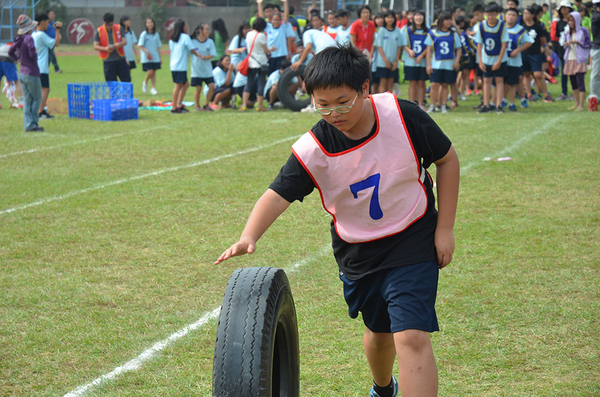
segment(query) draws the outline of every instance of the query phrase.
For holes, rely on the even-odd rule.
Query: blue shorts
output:
[[[433,72],[431,76],[431,83],[453,84],[456,82],[456,78],[457,74],[454,70],[438,69],[433,69]]]
[[[427,74],[426,67],[416,66],[404,66],[405,81],[425,81],[429,79],[429,77]]]
[[[349,314],[351,318],[356,318],[360,310],[364,323],[368,329],[374,332],[393,333],[409,329],[415,329],[430,332],[434,332],[439,330],[435,306],[439,272],[438,263],[433,261],[383,270],[366,276],[356,281],[352,281],[341,275],[344,291],[344,297],[348,305]]]
[[[49,78],[49,74],[43,73],[40,74],[40,79],[42,88],[50,88]]]
[[[492,69],[493,65],[491,65],[485,64],[486,70],[483,74],[484,79],[485,78],[491,78],[500,77],[505,78],[507,74],[507,62],[502,62],[500,68],[497,70],[493,71]]]
[[[214,78],[212,77],[203,78],[197,77],[192,77],[191,80],[191,86],[198,86],[202,87],[203,83],[206,83],[207,85],[214,84]]]
[[[184,84],[188,82],[187,77],[187,72],[185,71],[172,71],[172,78],[174,83],[177,84]]]
[[[147,63],[142,63],[142,67],[143,71],[156,70],[162,69],[161,68],[161,63],[159,62],[145,62]]]
[[[523,54],[522,60],[523,62],[523,72],[538,72],[542,71],[542,65],[546,60],[545,55],[541,54]]]
[[[397,69],[393,71],[394,70],[389,69],[386,67],[377,67],[377,71],[376,73],[380,80],[381,78],[385,79],[394,78],[394,75],[398,75],[398,71]]]
[[[521,75],[522,77],[523,73],[522,67],[520,67],[508,66],[508,72],[505,81],[506,84],[511,86],[518,85],[519,83],[520,77]]]
[[[1,81],[2,77],[6,76],[6,79],[10,82],[15,82],[19,80],[18,77],[17,68],[15,64],[8,62],[0,62],[0,79]]]

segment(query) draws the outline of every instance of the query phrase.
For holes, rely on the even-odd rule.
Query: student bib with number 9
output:
[[[401,232],[423,216],[428,208],[427,192],[423,183],[426,173],[416,155],[409,135],[406,129],[396,97],[389,93],[371,95],[377,122],[377,131],[367,140],[358,146],[340,153],[327,153],[312,132],[305,133],[292,147],[293,153],[311,177],[320,193],[323,206],[333,217],[337,234],[345,241],[351,243],[366,242],[386,237]]]

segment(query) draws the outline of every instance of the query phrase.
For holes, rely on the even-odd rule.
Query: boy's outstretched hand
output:
[[[232,257],[247,254],[252,254],[255,250],[255,243],[247,241],[240,240],[225,251],[221,255],[214,263],[216,265]]]

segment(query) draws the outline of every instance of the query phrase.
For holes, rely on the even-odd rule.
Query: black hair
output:
[[[114,22],[114,14],[109,12],[110,13],[105,13],[103,16],[103,21],[106,23]]]
[[[145,29],[148,34],[152,34],[156,33],[156,24],[155,20],[151,17],[147,17],[145,22],[148,22],[146,21],[151,20],[153,23],[153,27],[152,32],[149,31],[147,27],[145,27]]]
[[[209,24],[201,22],[194,30],[191,35],[191,38],[194,39],[198,40],[198,36],[201,30],[206,26]]]
[[[453,6],[451,10],[452,14],[453,14],[458,11],[460,10],[461,11],[465,11],[465,10],[462,6],[456,5],[454,6]]]
[[[248,21],[244,21],[238,28],[237,33],[238,38],[238,42],[237,47],[240,48],[242,44],[241,44],[243,39],[245,38],[244,35],[243,30],[246,29],[251,29],[250,25]]]
[[[271,3],[267,3],[263,5],[263,10],[274,8],[275,8],[275,5]]]
[[[252,24],[252,29],[253,29],[259,32],[263,32],[265,29],[267,25],[265,19],[260,17],[257,17]]]
[[[229,41],[229,35],[226,27],[224,22],[222,18],[217,18],[212,21],[212,24],[211,33],[209,37],[214,40],[215,33],[218,32],[221,37],[221,38],[224,43],[228,41]]]
[[[536,9],[537,11],[537,8],[533,6],[529,6],[524,9],[525,10],[532,14],[534,23],[538,23],[537,14]]]
[[[314,14],[310,16],[310,18],[311,22],[314,17],[318,17],[322,24],[323,23],[325,22],[323,18],[318,14]]]
[[[347,87],[361,93],[363,84],[371,79],[371,68],[369,60],[364,54],[350,43],[337,47],[329,47],[316,54],[307,65],[304,74],[304,80],[307,92],[311,96],[316,89],[326,89]]]
[[[357,8],[357,15],[359,19],[361,18],[361,14],[364,9],[367,9],[370,13],[372,16],[372,11],[370,7],[368,5],[364,5],[364,4]]]
[[[131,29],[125,26],[124,23],[126,21],[132,19],[129,16],[125,15],[123,15],[120,19],[120,24],[123,28],[125,32],[129,32]]]
[[[519,0],[507,0],[507,2],[508,4],[508,1],[512,1],[518,8],[519,4]]]
[[[509,8],[504,12],[506,13],[511,12],[515,12],[517,15],[518,16],[520,15],[520,11],[516,8],[512,7],[510,8]]]
[[[452,15],[450,11],[442,11],[438,16],[436,19],[437,19],[437,22],[436,29],[440,30],[443,26],[443,22],[446,20],[452,20]]]
[[[280,63],[280,69],[281,69],[285,70],[291,66],[291,62],[289,60],[285,59]]]
[[[312,16],[316,15],[320,16],[320,11],[317,9],[313,9],[310,11],[310,15],[309,20]]]
[[[412,13],[411,12],[414,14],[419,11],[422,11],[418,8],[415,7],[410,9],[409,8],[408,13]]]
[[[465,16],[460,15],[456,17],[455,22],[460,29],[464,31],[465,29],[466,31],[467,26],[465,26],[468,22]]]
[[[217,63],[217,66],[223,70],[225,70],[223,66],[223,60],[228,57],[230,57],[231,56],[227,54],[223,54],[219,59]]]
[[[495,2],[489,2],[485,7],[485,12],[488,13],[494,12],[496,13],[500,12],[500,6]]]
[[[39,23],[43,22],[44,21],[49,20],[49,18],[47,14],[45,13],[39,13],[35,14],[34,20]]]
[[[184,33],[184,29],[186,24],[185,20],[179,19],[175,22],[173,29],[171,37],[172,42],[178,42],[181,34]]]
[[[467,16],[468,19],[470,20],[474,18],[474,14],[473,13],[469,13]]]
[[[415,22],[414,21],[414,17],[418,14],[423,15],[424,18],[423,21],[421,28],[423,30],[427,33],[429,30],[426,23],[426,15],[424,11],[419,9],[414,9],[413,12],[414,13],[413,17],[413,21],[410,25],[411,32],[413,33],[418,29]]]
[[[290,5],[291,6],[288,6],[289,15],[293,15],[295,13],[295,9],[294,7]]]
[[[344,9],[339,9],[341,10],[337,10],[335,14],[336,18],[350,17],[351,13]]]
[[[484,12],[484,8],[483,5],[479,4],[476,4],[473,6],[472,13],[479,12],[483,13]]]
[[[544,3],[543,2],[542,7],[548,7],[550,6],[546,3]]]
[[[394,28],[397,22],[397,18],[394,12],[389,10],[384,13],[383,12],[384,23],[384,27],[387,28],[387,22],[386,24],[385,19],[387,16],[391,16],[394,17],[394,22],[393,24]]]
[[[373,22],[374,20],[379,18],[383,20],[383,26],[385,26],[384,13],[382,12],[378,12],[373,19]]]

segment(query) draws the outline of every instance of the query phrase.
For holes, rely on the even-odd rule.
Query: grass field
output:
[[[238,236],[252,207],[290,154],[289,146],[317,120],[318,116],[280,110],[264,113],[227,111],[173,115],[168,112],[140,111],[140,120],[109,123],[60,117],[41,121],[45,133],[23,133],[21,112],[9,109],[3,96],[0,123],[0,395],[56,395],[121,396],[210,395],[216,319],[213,311],[219,307],[229,275],[238,267],[273,266],[285,269],[291,282],[299,323],[301,358],[301,396],[366,396],[371,382],[361,343],[362,322],[348,317],[330,247],[328,215],[321,209],[317,193],[291,207],[262,238],[254,255],[236,258],[216,267],[212,263]],[[456,251],[452,264],[441,272],[437,307],[441,331],[431,336],[438,362],[441,396],[600,396],[600,254],[598,249],[600,238],[600,120],[598,114],[566,112],[571,103],[535,104],[516,113],[477,115],[471,108],[477,101],[472,97],[453,112],[433,116],[455,145],[463,168],[456,231]],[[67,82],[102,81],[102,64],[96,56],[60,56],[63,75],[51,74],[51,97],[66,97]],[[172,88],[167,58],[159,77],[159,96],[168,100]],[[151,99],[139,92],[143,74],[140,69],[133,71],[137,99]],[[499,157],[512,157],[509,161],[493,161]]]

